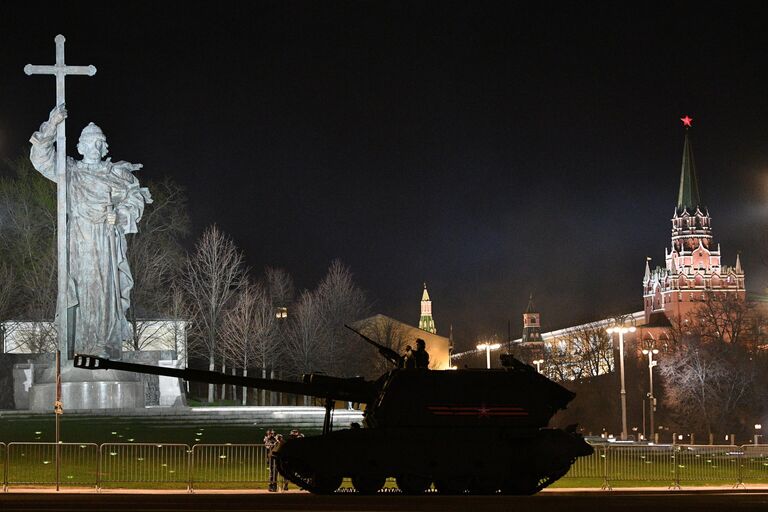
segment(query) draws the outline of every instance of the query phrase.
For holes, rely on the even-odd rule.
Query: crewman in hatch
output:
[[[429,365],[429,354],[425,348],[425,341],[422,339],[416,339],[416,349],[412,353],[411,357],[413,360],[415,368],[419,368],[428,369]]]

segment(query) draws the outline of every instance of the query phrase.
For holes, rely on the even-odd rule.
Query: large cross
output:
[[[65,121],[57,125],[56,140],[56,151],[57,209],[58,289],[57,303],[58,323],[58,349],[71,359],[73,347],[68,347],[68,320],[67,307],[68,263],[67,216],[68,199],[67,193]],[[26,65],[23,70],[27,75],[40,74],[54,75],[56,79],[56,106],[61,106],[65,104],[65,76],[70,75],[85,75],[92,76],[96,73],[96,69],[93,65],[87,66],[66,66],[64,60],[64,49],[65,37],[60,34],[55,37],[56,53],[56,65]]]

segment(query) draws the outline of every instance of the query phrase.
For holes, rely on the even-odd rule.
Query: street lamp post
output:
[[[759,439],[762,435],[758,433],[761,431],[762,425],[760,424],[755,424],[754,427],[755,427],[754,444],[757,445],[759,444]]]
[[[484,342],[477,345],[477,350],[486,350],[487,369],[491,369],[491,363],[490,354],[491,350],[496,350],[501,347],[501,343],[492,343]]]
[[[607,329],[608,334],[619,333],[620,364],[620,391],[622,415],[622,430],[621,439],[626,440],[628,436],[627,429],[626,398],[626,394],[624,372],[624,334],[628,332],[635,332],[636,330],[635,326],[626,327],[620,319],[615,326]]]
[[[545,362],[544,361],[543,359],[536,359],[538,360],[533,360],[532,363],[536,365],[537,372],[540,373],[541,373],[540,365]]]
[[[659,353],[658,349],[652,348],[642,350],[643,354],[648,356],[649,380],[649,392],[648,396],[649,400],[649,411],[650,433],[653,439],[655,440],[654,431],[654,416],[656,401],[653,391],[653,367],[657,365],[658,362],[653,360],[653,356]]]

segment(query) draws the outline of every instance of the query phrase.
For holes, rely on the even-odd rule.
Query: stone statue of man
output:
[[[133,281],[126,254],[126,234],[136,233],[145,205],[153,201],[147,188],[141,188],[137,179],[132,172],[142,168],[142,164],[133,164],[122,161],[113,163],[110,158],[105,159],[108,146],[105,135],[97,125],[91,123],[82,130],[77,147],[82,160],[67,158],[68,228],[69,274],[67,294],[71,339],[75,353],[87,353],[120,360],[122,344],[132,338],[132,329],[126,318]],[[48,179],[56,182],[54,145],[57,125],[68,116],[63,105],[52,110],[48,120],[30,138],[32,144],[30,159],[35,168]]]

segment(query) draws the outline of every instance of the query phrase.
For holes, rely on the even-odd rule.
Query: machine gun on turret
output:
[[[351,327],[345,323],[345,327],[359,336],[368,343],[377,349],[378,353],[399,368],[403,368],[404,357],[399,354],[390,348],[384,346]]]

